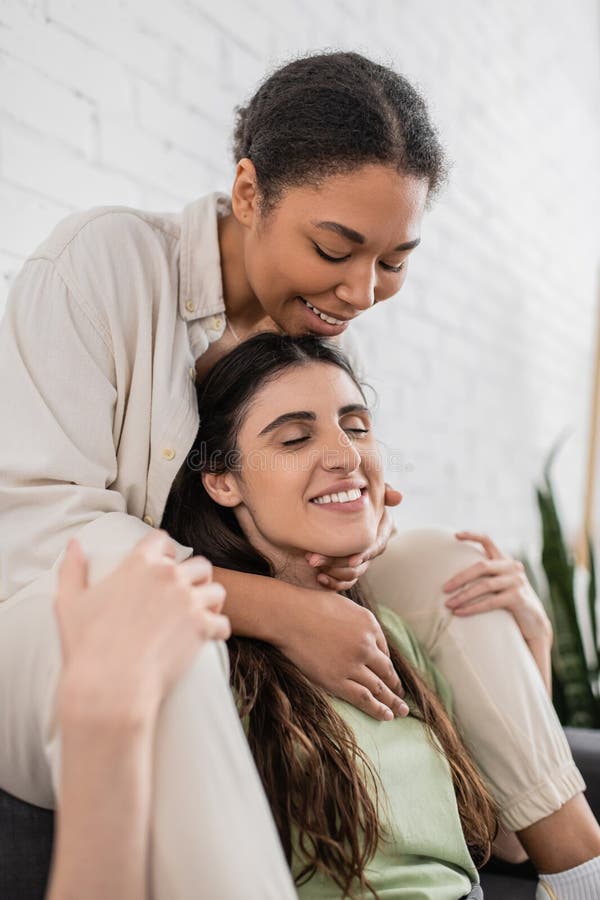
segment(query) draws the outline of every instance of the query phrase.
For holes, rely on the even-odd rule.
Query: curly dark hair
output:
[[[423,98],[402,75],[355,52],[324,52],[296,58],[267,76],[247,105],[236,107],[232,149],[235,163],[248,157],[255,165],[263,213],[275,207],[285,189],[302,184],[318,185],[327,175],[346,173],[366,164],[379,163],[396,167],[399,172],[426,178],[429,184],[428,198],[434,197],[447,177],[445,154]]]

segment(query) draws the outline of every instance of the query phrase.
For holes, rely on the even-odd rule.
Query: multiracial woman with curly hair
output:
[[[215,193],[191,203],[179,217],[117,207],[97,209],[65,219],[27,262],[14,286],[0,330],[0,417],[10,423],[0,447],[1,584],[0,675],[3,744],[16,749],[0,762],[1,787],[38,805],[54,806],[60,775],[60,730],[52,713],[61,658],[50,611],[57,567],[68,538],[76,535],[90,559],[92,581],[111,569],[162,516],[171,485],[196,436],[198,419],[194,386],[229,349],[260,331],[341,338],[361,330],[356,318],[401,290],[411,252],[419,245],[424,208],[445,178],[444,155],[422,100],[406,79],[356,53],[325,53],[298,59],[272,73],[237,117],[234,141],[236,169],[231,196]],[[544,694],[533,660],[545,665],[551,634],[547,620],[515,564],[484,543],[486,554],[441,532],[414,532],[392,538],[390,516],[383,510],[374,540],[348,556],[325,555],[313,544],[306,554],[315,576],[311,587],[218,567],[214,575],[228,590],[224,610],[237,637],[253,637],[279,648],[309,681],[381,722],[400,710],[400,679],[389,658],[383,628],[369,611],[341,593],[357,583],[406,618],[435,657],[453,690],[457,720],[496,801],[503,825],[520,834],[531,857],[545,870],[544,842],[536,831],[541,819],[558,817],[565,836],[578,818],[583,784]],[[200,882],[212,896],[234,898],[241,882],[247,898],[282,900],[290,890],[244,745],[223,690],[219,654],[204,649],[202,677],[194,668],[188,679],[202,685],[203,702],[195,706],[179,682],[157,720],[152,875],[156,896],[191,896]],[[505,673],[493,666],[498,631],[479,624],[475,611],[502,606],[509,609],[531,652],[532,690],[511,692]],[[587,841],[578,830],[579,857],[568,839],[549,864],[566,869],[600,851],[594,832]],[[444,586],[459,590],[454,613],[444,603]],[[198,839],[193,846],[180,840],[180,823]],[[471,656],[460,652],[461,634],[471,634]],[[492,729],[483,714],[490,704],[499,712]],[[400,495],[387,487],[384,502],[397,505]],[[499,728],[508,748],[499,763]],[[200,574],[186,574],[190,595]],[[179,545],[177,563],[190,552]]]

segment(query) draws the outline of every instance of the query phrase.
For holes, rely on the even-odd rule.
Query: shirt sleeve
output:
[[[0,443],[0,599],[7,599],[54,566],[70,537],[77,535],[87,553],[92,553],[90,577],[109,571],[150,528],[135,516],[128,515],[125,497],[111,487],[118,473],[113,424],[117,393],[110,333],[97,310],[68,288],[52,259],[38,258],[27,261],[13,286],[0,327],[0,418],[3,434]]]
[[[425,679],[441,700],[448,714],[453,718],[453,712],[452,693],[448,682],[423,649],[409,627],[398,615],[388,608],[383,606],[378,609],[380,619],[397,648]]]

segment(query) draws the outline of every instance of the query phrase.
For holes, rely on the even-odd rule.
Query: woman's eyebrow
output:
[[[355,243],[360,244],[364,244],[366,239],[363,235],[353,229],[339,223],[331,221],[326,221],[318,222],[311,220],[311,224],[318,228],[330,230],[335,232]],[[394,248],[393,252],[405,251],[414,249],[420,242],[420,238],[415,239],[401,244]]]
[[[363,404],[350,404],[342,407],[338,410],[338,415],[341,416],[354,412],[359,413],[366,413],[370,418],[370,412],[367,406]]]
[[[294,411],[280,415],[259,432],[259,436],[267,435],[280,426],[290,421],[307,421],[314,422],[317,418],[315,412],[305,411]],[[370,415],[368,407],[362,404],[350,404],[340,408],[337,415],[342,416],[354,412],[366,413]]]
[[[290,412],[280,415],[259,432],[259,437],[268,434],[281,425],[289,421],[301,420],[314,422],[316,419],[316,415],[314,412],[304,411],[297,411],[293,412]]]

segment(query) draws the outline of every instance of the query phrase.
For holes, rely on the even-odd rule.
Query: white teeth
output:
[[[359,499],[361,495],[361,489],[352,489],[352,490],[329,494],[314,499],[313,502],[318,504],[337,503],[344,503]]]
[[[345,324],[343,320],[338,320],[334,318],[329,316],[322,312],[317,308],[307,301],[302,298],[305,303],[308,307],[310,309],[323,320],[327,322],[328,324],[337,325]]]

